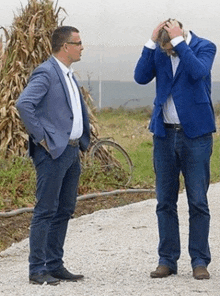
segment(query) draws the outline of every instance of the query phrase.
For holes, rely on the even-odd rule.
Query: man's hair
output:
[[[72,33],[75,32],[75,33],[79,33],[79,30],[74,27],[68,26],[60,26],[62,27],[58,27],[53,33],[52,38],[52,52],[55,53],[59,52],[64,43],[69,41]]]
[[[169,36],[167,31],[163,28],[159,30],[158,35],[157,42],[161,47],[165,46],[165,44],[169,43],[171,40]],[[182,23],[174,19],[169,18],[166,22],[176,21],[179,25],[182,30],[183,26]]]

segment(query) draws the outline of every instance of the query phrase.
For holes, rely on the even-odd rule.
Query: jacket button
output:
[[[67,132],[67,135],[70,135],[70,132]]]
[[[71,120],[73,120],[73,117],[70,117]]]

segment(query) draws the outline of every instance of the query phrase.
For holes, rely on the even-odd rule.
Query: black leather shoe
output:
[[[45,283],[45,282],[49,285],[58,285],[60,282],[60,280],[51,276],[50,274],[36,274],[29,276],[29,283],[32,284],[37,284],[41,285]]]
[[[60,269],[50,272],[50,275],[55,278],[63,281],[71,281],[76,282],[76,281],[81,279],[85,276],[81,275],[75,275],[71,273],[64,267],[60,268]]]
[[[173,274],[176,274],[176,272],[171,269],[167,266],[163,265],[159,265],[156,269],[156,270],[150,273],[150,276],[153,278],[162,278],[167,277]]]

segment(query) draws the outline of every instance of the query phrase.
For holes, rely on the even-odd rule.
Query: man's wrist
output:
[[[183,36],[178,36],[172,39],[170,40],[172,41],[170,41],[173,47],[177,46],[177,45],[183,41],[184,41],[184,40]]]

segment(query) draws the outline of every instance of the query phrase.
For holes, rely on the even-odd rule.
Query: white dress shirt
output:
[[[175,124],[179,124],[180,122],[176,109],[172,96],[171,94],[167,99],[163,106],[163,112],[164,122],[167,123]],[[174,77],[179,64],[180,60],[178,56],[174,57],[175,56],[170,56],[172,66],[173,76]],[[184,40],[185,39],[181,36],[179,36],[171,40],[171,43],[173,46],[174,47]],[[145,45],[147,47],[151,49],[155,49],[156,48],[156,44],[150,39]],[[190,33],[191,32],[188,32],[186,42],[188,45],[190,42],[192,37]]]
[[[63,74],[69,91],[73,115],[73,124],[71,133],[69,139],[73,140],[78,139],[82,136],[83,130],[83,122],[81,104],[80,100],[80,96],[78,88],[75,82],[72,78],[72,70],[67,67],[55,57],[53,56],[57,62],[61,69]],[[71,75],[68,75],[69,71]],[[71,83],[70,81],[71,78]]]

